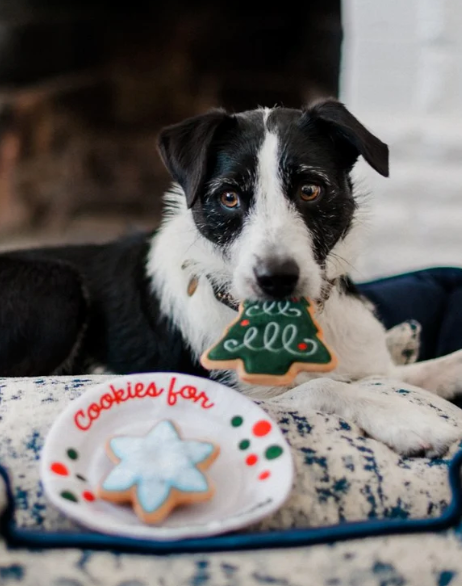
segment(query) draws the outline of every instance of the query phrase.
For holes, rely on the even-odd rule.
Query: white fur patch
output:
[[[191,211],[187,209],[185,197],[180,187],[176,187],[166,195],[168,203],[176,210],[174,215],[167,215],[157,236],[154,237],[147,264],[147,275],[151,277],[153,289],[160,299],[161,312],[171,317],[172,321],[181,331],[194,356],[198,358],[206,348],[216,342],[224,329],[235,316],[235,312],[216,300],[210,283],[211,279],[217,286],[229,287],[232,276],[229,268],[211,242],[207,241],[198,231],[194,222]],[[189,281],[196,276],[199,280],[196,292],[190,297],[187,292]]]
[[[231,255],[235,261],[236,269],[234,275],[233,285],[238,298],[262,298],[263,294],[259,289],[254,272],[256,266],[274,259],[282,261],[289,259],[297,263],[300,270],[300,280],[294,295],[305,295],[315,298],[319,297],[322,284],[322,276],[320,267],[315,261],[311,236],[305,223],[293,204],[285,197],[279,170],[280,157],[278,136],[274,132],[267,131],[258,155],[257,181],[254,197],[254,205],[247,218],[241,234],[231,247]]]

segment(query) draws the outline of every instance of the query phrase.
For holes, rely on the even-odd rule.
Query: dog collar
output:
[[[239,307],[239,303],[232,297],[230,293],[224,292],[216,288],[212,284],[212,288],[215,298],[220,302],[231,309],[237,311]]]
[[[223,291],[223,289],[216,287],[213,282],[207,274],[207,278],[212,288],[213,293],[216,299],[221,303],[233,310],[237,311],[239,307],[239,302],[228,292]],[[195,293],[198,286],[199,280],[197,276],[192,276],[188,283],[187,289],[187,293],[190,298]],[[183,270],[187,266],[183,265]]]
[[[223,289],[216,287],[208,275],[206,276],[212,288],[213,294],[218,301],[234,311],[238,311],[239,307],[239,302],[228,292],[223,291]],[[336,283],[336,279],[328,281],[323,288],[320,299],[316,301],[318,309],[322,310],[326,301],[329,297],[332,290]],[[188,283],[187,291],[188,297],[194,295],[198,285],[199,280],[197,276],[193,276]],[[185,263],[182,268],[186,268],[187,264]]]

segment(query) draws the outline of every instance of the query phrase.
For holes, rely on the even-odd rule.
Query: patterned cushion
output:
[[[292,447],[296,468],[296,479],[292,495],[283,508],[251,530],[328,525],[350,520],[439,516],[447,505],[450,494],[447,477],[447,466],[451,455],[456,451],[458,446],[454,445],[446,457],[434,460],[400,457],[386,446],[363,435],[357,426],[336,417],[314,412],[300,412],[294,403],[286,404],[283,397],[260,403],[279,423]],[[80,378],[63,377],[30,379],[0,379],[0,414],[2,437],[0,445],[0,463],[10,471],[16,505],[16,520],[19,525],[50,530],[74,528],[74,524],[46,502],[39,480],[39,457],[45,436],[53,421],[62,409],[88,387],[110,377],[104,376]],[[460,424],[457,408],[433,395],[409,386],[382,384],[379,379],[370,379],[362,384],[369,386],[372,392],[397,393],[403,402],[417,402],[425,409],[438,409],[440,416]]]
[[[363,586],[418,584],[456,585],[462,574],[462,543],[458,529],[442,533],[369,538],[308,547],[235,552],[158,557],[72,549],[40,551],[8,548],[0,535],[0,584],[40,585],[55,586],[95,584],[99,586],[147,586],[154,583],[176,586],[183,584],[254,586],[269,584],[285,586],[359,584]],[[279,398],[260,403],[279,422],[293,449],[297,474],[292,496],[281,510],[254,529],[278,528],[323,525],[346,520],[438,516],[447,504],[449,496],[447,473],[449,458],[458,448],[454,445],[447,457],[435,460],[401,458],[383,445],[362,435],[359,429],[347,421],[317,413],[302,413],[293,405]],[[16,521],[19,525],[49,530],[75,527],[44,500],[38,477],[38,463],[44,438],[53,420],[62,409],[88,387],[109,378],[101,377],[0,380],[0,418],[1,424],[0,461],[10,472],[17,509]],[[455,421],[458,415],[454,407],[420,390],[398,385],[384,385],[377,379],[363,382],[371,387],[371,392],[398,393],[403,402],[417,402],[425,409],[438,409],[441,416]],[[0,477],[0,513],[5,504],[5,489]]]
[[[8,548],[0,535],[0,584],[9,584],[57,586],[95,584],[99,586],[147,586],[154,583],[176,586],[183,584],[254,586],[269,584],[285,586],[359,584],[363,586],[420,584],[456,585],[462,574],[462,544],[459,531],[450,530],[443,533],[369,538],[326,545],[281,549],[265,549],[252,552],[233,552],[159,557],[84,551],[78,549],[34,551]],[[362,435],[356,427],[338,418],[317,413],[302,413],[281,398],[261,403],[279,422],[292,446],[296,465],[297,475],[292,497],[279,512],[259,525],[256,529],[325,524],[349,519],[402,518],[413,516],[436,516],[446,507],[449,496],[447,467],[450,455],[458,448],[454,445],[447,457],[437,460],[401,458],[383,445]],[[87,387],[109,377],[87,377],[83,378],[64,378],[0,380],[0,419],[1,423],[0,462],[10,470],[17,509],[17,522],[23,526],[45,529],[69,529],[74,525],[46,503],[38,479],[38,463],[44,438],[53,420],[69,401],[80,395]],[[381,386],[378,379],[363,383],[375,387],[371,392],[397,392],[403,401],[418,401],[424,409],[439,409],[441,417],[457,417],[453,407],[428,394],[412,388]],[[5,503],[5,490],[0,477],[0,512]]]

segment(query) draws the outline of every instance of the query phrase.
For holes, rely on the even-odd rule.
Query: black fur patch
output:
[[[160,371],[176,371],[207,376],[207,372],[192,359],[181,334],[168,317],[162,314],[145,275],[145,266],[151,235],[142,234],[106,245],[53,248],[16,252],[0,256],[0,376],[48,375],[59,369],[60,374],[81,374],[97,363],[116,373]],[[78,351],[74,352],[74,346],[81,335]]]
[[[259,111],[253,111],[239,115],[234,118],[234,124],[218,134],[213,141],[209,150],[205,183],[205,188],[192,208],[193,216],[199,230],[207,239],[224,248],[240,234],[245,217],[252,205],[254,193],[258,160],[257,156],[264,139],[265,130],[263,122],[263,113]],[[227,190],[239,192],[240,204],[237,209],[229,210],[220,203],[220,195]]]
[[[350,169],[341,164],[342,156],[333,146],[329,135],[318,125],[316,120],[309,117],[296,110],[276,109],[270,114],[267,127],[278,135],[280,144],[280,170],[285,194],[297,209],[313,237],[314,251],[318,263],[322,264],[330,251],[342,236],[346,235],[350,227],[356,205],[347,177]],[[306,202],[296,195],[302,186],[313,184],[321,188],[321,196],[313,202]]]

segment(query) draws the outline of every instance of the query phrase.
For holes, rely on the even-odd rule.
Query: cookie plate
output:
[[[93,387],[67,406],[54,423],[46,439],[41,455],[41,477],[46,495],[56,507],[79,523],[99,532],[130,537],[169,540],[212,535],[232,531],[257,522],[279,508],[289,495],[293,483],[294,467],[289,447],[276,423],[257,405],[238,392],[213,381],[183,374],[155,373],[118,377]],[[177,508],[161,525],[146,525],[139,520],[130,507],[112,504],[94,497],[96,484],[114,467],[105,452],[105,444],[111,435],[145,435],[158,421],[168,419],[177,424],[184,438],[209,441],[219,445],[222,453],[206,473],[216,487],[215,496],[209,502]]]

